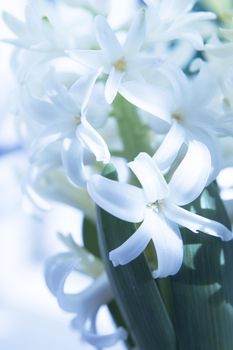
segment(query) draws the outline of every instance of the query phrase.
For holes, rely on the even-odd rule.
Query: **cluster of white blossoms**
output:
[[[211,182],[215,180],[222,166],[222,156],[218,141],[219,137],[233,136],[233,29],[221,30],[227,42],[216,38],[215,13],[194,11],[196,0],[146,0],[143,5],[137,1],[132,1],[130,17],[116,24],[112,15],[114,0],[58,0],[53,2],[44,0],[29,0],[25,10],[25,20],[21,21],[8,13],[3,14],[4,21],[14,34],[13,38],[4,38],[5,42],[16,45],[12,58],[12,67],[18,82],[14,105],[19,133],[29,155],[30,163],[26,184],[27,193],[35,203],[40,205],[43,199],[50,199],[68,203],[82,210],[86,216],[93,219],[93,202],[111,214],[125,221],[140,224],[135,233],[119,247],[109,253],[114,266],[126,264],[138,257],[152,240],[157,254],[158,266],[152,273],[154,278],[170,276],[177,273],[181,266],[183,257],[183,244],[178,226],[183,226],[196,233],[214,235],[225,241],[231,240],[233,236],[231,231],[220,223],[190,212],[182,207],[194,201]],[[81,331],[85,339],[100,348],[109,346],[126,336],[122,328],[106,338],[97,335],[95,319],[98,308],[113,297],[105,274],[93,276],[94,281],[87,293],[70,296],[64,293],[64,284],[68,274],[79,266],[82,259],[77,251],[75,256],[59,256],[49,262],[46,277],[48,286],[56,296],[61,307],[79,315],[75,323]],[[137,185],[110,180],[100,175],[105,165],[119,157],[127,161],[129,169],[138,179]],[[121,130],[127,123],[129,109],[119,107],[122,101],[135,109],[135,128],[128,127],[127,138]],[[128,149],[140,144],[137,139],[141,137],[152,153],[146,153],[144,149],[134,149],[135,159],[128,159]],[[196,59],[198,51],[204,53],[205,60]],[[90,330],[85,326],[90,319]],[[212,39],[205,43],[211,32]],[[84,304],[89,306],[84,312]]]
[[[73,313],[77,313],[76,317],[72,320],[72,326],[79,329],[82,335],[82,339],[87,342],[98,348],[109,347],[115,344],[117,341],[126,339],[127,335],[126,331],[121,326],[111,334],[102,335],[98,335],[96,330],[97,328],[96,320],[99,309],[102,305],[106,304],[114,299],[111,287],[101,261],[83,248],[77,245],[74,241],[71,235],[68,236],[63,236],[62,239],[69,248],[69,252],[61,253],[50,258],[47,262],[45,274],[46,282],[48,287],[52,293],[57,299],[59,306],[65,311]],[[70,274],[75,271],[84,274],[94,280],[86,289],[75,294],[71,293],[65,292],[65,285]]]

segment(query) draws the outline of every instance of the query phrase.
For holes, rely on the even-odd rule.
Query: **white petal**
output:
[[[231,56],[233,51],[233,44],[232,42],[226,43],[222,44],[222,43],[218,45],[207,44],[205,47],[205,49],[207,53],[215,56],[220,58],[224,58],[228,56]]]
[[[124,97],[131,103],[136,106],[157,117],[170,123],[171,119],[171,108],[173,101],[170,89],[164,89],[161,87],[157,87],[153,85],[141,82],[133,81],[127,81],[122,83],[119,89],[120,94]]]
[[[80,78],[73,84],[69,90],[69,94],[71,94],[74,100],[80,106],[82,115],[84,114],[92,92],[96,81],[98,77],[101,73],[101,69],[97,70],[99,71],[94,72],[91,74],[84,76]]]
[[[219,120],[220,121],[216,123],[215,130],[217,136],[220,137],[224,137],[229,136],[233,137],[233,116],[230,112],[229,114],[227,114]]]
[[[90,332],[84,331],[82,335],[82,339],[90,344],[91,344],[97,349],[101,349],[107,347],[111,347],[115,345],[118,341],[124,341],[126,340],[128,336],[126,331],[122,327],[118,327],[114,333],[103,335],[97,334]]]
[[[152,276],[155,278],[163,278],[172,275],[176,274],[179,270],[182,264],[183,258],[183,244],[179,229],[177,225],[164,218],[160,215],[156,214],[151,211],[150,216],[152,239],[155,247],[157,258],[158,263],[158,267],[156,271],[153,271]]]
[[[186,15],[187,15],[186,12],[189,12],[195,4],[196,0],[162,0],[164,1],[160,1],[160,9],[159,9],[162,15],[166,17],[165,18],[169,17],[173,19],[177,17],[177,16]]]
[[[123,53],[122,48],[117,39],[113,31],[104,17],[100,15],[99,15],[95,17],[95,20],[96,38],[105,55],[109,58],[111,62],[113,62],[117,60],[123,56]]]
[[[68,121],[70,116],[62,110],[60,109],[55,105],[42,99],[37,98],[31,95],[30,96],[28,91],[24,97],[24,106],[30,117],[39,123],[43,125],[50,125],[56,123],[57,123],[62,120],[64,121],[66,120]]]
[[[88,122],[85,118],[82,118],[81,124],[77,127],[76,134],[77,138],[79,138],[88,150],[94,154],[96,158],[96,160],[101,162],[108,163],[110,160],[111,156],[106,143],[102,137],[100,135]]]
[[[166,62],[163,66],[159,68],[159,73],[160,71],[172,86],[174,90],[172,95],[170,91],[170,98],[169,102],[171,105],[170,109],[173,113],[174,105],[179,106],[184,104],[183,100],[187,93],[187,91],[189,87],[189,81],[187,77],[182,70],[178,67],[174,66],[174,64],[170,64],[169,62]]]
[[[106,101],[110,104],[112,103],[116,96],[120,86],[122,80],[124,75],[125,75],[125,72],[122,72],[112,67],[108,78],[105,87],[105,95]]]
[[[131,25],[125,42],[124,45],[124,51],[127,57],[133,57],[138,53],[140,49],[143,44],[145,37],[145,10],[141,9],[136,16]]]
[[[176,1],[173,1],[173,10],[178,12],[177,13],[183,13],[191,11],[191,10],[196,2],[196,0],[180,0]],[[170,0],[166,0],[168,1]],[[166,9],[165,10],[166,12]]]
[[[233,41],[233,31],[232,29],[220,28],[219,30],[222,35],[227,39],[230,41]]]
[[[124,265],[130,262],[138,257],[144,250],[148,244],[151,239],[151,232],[153,229],[151,225],[151,220],[149,220],[146,216],[144,221],[132,236],[128,239],[120,246],[109,253],[109,258],[112,262],[115,267],[119,265]]]
[[[39,17],[41,12],[37,2],[29,1],[25,9],[25,23],[26,21],[27,30],[30,34],[31,31],[32,33],[37,32],[35,33],[40,33],[41,29],[40,17]]]
[[[46,93],[52,103],[64,113],[68,113],[72,115],[77,108],[75,103],[69,95],[67,88],[58,80],[56,71],[54,69],[50,69],[50,70],[46,76],[44,81],[44,85]]]
[[[62,161],[65,171],[66,175],[70,181],[73,185],[81,187],[85,187],[88,176],[85,170],[84,161],[84,150],[82,145],[81,142],[76,139],[70,139],[66,138],[63,142],[62,153]]]
[[[93,69],[97,70],[103,66],[104,64],[104,60],[103,55],[101,50],[67,50],[66,52],[70,57],[88,67]]]
[[[64,292],[64,287],[66,280],[69,275],[75,268],[75,266],[66,266],[63,270],[63,276],[61,276],[59,287],[57,291],[57,299],[60,307],[64,310],[70,312],[74,312],[78,314],[80,328],[84,328],[84,323],[91,317],[93,313],[97,311],[99,307],[103,304],[108,303],[112,298],[112,293],[106,274],[104,273],[101,275],[86,289],[78,293],[72,294]],[[75,263],[78,264],[78,258]]]
[[[152,239],[156,250],[158,265],[157,270],[152,272],[153,278],[164,277],[177,273],[181,266],[183,258],[183,245],[178,226],[164,219],[152,211],[148,209],[145,216],[145,220],[134,234],[119,247],[111,251],[109,255],[110,259],[113,263],[114,266],[125,265],[138,257],[145,249],[151,239]]]
[[[101,128],[105,126],[109,115],[111,110],[111,106],[108,105],[105,98],[104,93],[104,83],[102,82],[97,82],[94,87],[93,92],[90,98],[87,109],[86,117],[89,123],[96,129]]]
[[[191,140],[188,145],[188,149],[186,154],[184,158],[174,173],[170,182],[169,181],[170,195],[170,199],[175,203],[179,205],[185,205],[191,202],[197,198],[203,190],[206,185],[209,175],[211,171],[211,159],[209,151],[205,144],[195,140]]]
[[[144,217],[144,213],[146,205],[146,201],[144,195],[143,190],[135,186],[111,180],[99,175],[95,175],[87,182],[87,189],[89,194],[97,205],[104,209],[104,210],[121,219],[130,222],[141,222]]]
[[[26,41],[25,40],[13,39],[2,39],[1,41],[5,43],[13,45],[17,47],[18,48],[26,48],[26,49],[28,48],[28,44],[24,42]]]
[[[193,136],[191,137],[195,137],[195,139],[206,145],[209,151],[211,158],[211,171],[208,178],[207,185],[208,185],[214,180],[215,180],[220,171],[222,167],[222,158],[219,145],[217,144],[217,140],[206,132],[205,132],[204,128],[194,128],[193,126],[192,132]]]
[[[133,71],[138,72],[136,71],[146,69],[149,70],[153,70],[158,68],[162,65],[163,61],[152,56],[141,56],[141,55],[139,56],[128,60],[128,70],[129,72]]]
[[[93,284],[90,288],[87,289],[84,293],[80,293],[77,297],[82,299],[83,305],[78,306],[77,314],[76,318],[72,321],[72,325],[74,328],[78,328],[81,332],[82,339],[87,342],[99,349],[110,347],[114,345],[119,341],[123,341],[127,339],[127,332],[121,327],[117,328],[113,333],[107,334],[98,334],[97,331],[96,321],[97,315],[99,310],[102,305],[107,303],[113,298],[111,290],[109,283],[105,274],[102,274]]]
[[[204,12],[196,11],[198,12],[193,12],[189,13],[182,17],[182,19],[181,19],[174,24],[173,28],[176,29],[183,28],[183,30],[185,25],[186,27],[187,28],[193,26],[199,26],[201,21],[206,21],[213,20],[217,18],[216,14],[215,14],[211,12]]]
[[[231,231],[227,227],[220,223],[190,212],[184,209],[174,205],[169,205],[165,210],[167,217],[172,221],[177,223],[182,226],[186,227],[190,230],[196,233],[200,231],[213,236],[220,237],[223,241],[227,241],[233,239],[233,235]]]
[[[75,256],[70,253],[61,253],[57,255],[52,257],[46,262],[45,271],[45,278],[47,286],[48,287],[52,294],[56,296],[61,282],[63,279],[64,275],[66,276],[67,275],[67,271],[73,270],[76,265],[78,260]]]
[[[174,122],[160,146],[157,150],[153,157],[162,172],[166,172],[172,164],[175,159],[177,156],[180,149],[180,148],[185,140],[185,132],[184,130],[178,123]]]
[[[155,161],[148,154],[144,153],[140,153],[132,162],[128,163],[128,165],[137,177],[142,185],[146,197],[149,203],[154,203],[155,201],[163,199],[168,196],[168,186],[162,174]]]
[[[57,124],[52,124],[45,128],[33,142],[30,148],[30,159],[32,162],[37,158],[39,154],[45,150],[50,144],[69,136],[73,131],[73,127],[72,123],[66,122],[61,122]]]
[[[210,102],[211,102],[218,91],[219,87],[215,78],[208,68],[207,64],[203,63],[202,62],[200,69],[200,70],[197,76],[193,81],[192,86],[195,96],[195,101],[197,104],[197,106],[208,106]]]
[[[19,36],[24,33],[24,29],[25,27],[23,22],[19,20],[15,17],[10,14],[10,13],[3,11],[2,16],[3,19],[8,28],[14,33],[18,36]]]
[[[180,34],[179,33],[179,38],[184,39],[190,42],[194,48],[195,49],[199,51],[203,50],[204,46],[203,40],[201,36],[198,32],[194,32],[195,31],[191,32],[187,32]]]

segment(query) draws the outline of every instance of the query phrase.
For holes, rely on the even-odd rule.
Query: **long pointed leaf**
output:
[[[197,235],[192,233],[186,229],[183,229],[184,251],[184,263],[179,273],[170,279],[173,296],[175,313],[176,332],[180,350],[233,350],[233,242],[223,242],[217,238],[208,236],[201,233]],[[205,190],[199,199],[194,202],[192,209],[199,214],[223,223],[230,228],[230,223],[223,205],[218,193],[216,185],[212,184],[209,188]]]

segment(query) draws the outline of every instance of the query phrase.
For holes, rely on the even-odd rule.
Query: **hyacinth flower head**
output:
[[[220,41],[216,36],[212,37],[209,42],[205,45],[205,49],[208,55],[213,56],[214,56],[221,59],[221,58],[225,60],[233,55],[233,29],[231,28],[220,28],[220,33],[221,35],[224,39],[224,41]],[[232,19],[232,23],[233,25],[233,21]]]
[[[25,22],[22,21],[16,18],[8,12],[3,12],[3,19],[8,27],[16,36],[16,38],[8,39],[4,39],[4,41],[20,48],[28,49],[34,51],[48,53],[54,56],[61,55],[65,48],[67,48],[67,42],[65,33],[60,30],[59,24],[60,20],[58,12],[54,12],[52,7],[48,3],[33,1],[29,0],[25,9]]]
[[[79,79],[68,89],[58,81],[54,72],[52,71],[47,76],[46,83],[45,98],[39,98],[29,94],[26,94],[24,99],[25,111],[36,121],[42,126],[42,130],[38,138],[34,141],[32,149],[32,161],[36,160],[39,154],[43,152],[50,144],[62,140],[61,153],[62,163],[68,177],[75,185],[83,187],[86,181],[86,172],[84,163],[85,151],[94,155],[97,161],[102,162],[108,162],[110,158],[110,154],[107,145],[103,139],[92,125],[96,127],[101,126],[104,122],[106,115],[102,109],[103,114],[97,113],[91,120],[92,126],[87,118],[87,105],[91,95],[98,73],[92,73]]]
[[[196,148],[202,148],[201,144],[195,141],[195,145],[191,144],[184,159],[175,171],[169,183],[166,182],[155,160],[145,153],[140,153],[129,166],[136,176],[141,184],[142,188],[137,187],[129,184],[121,183],[105,178],[99,175],[95,175],[88,181],[88,192],[93,199],[99,206],[113,215],[121,219],[129,222],[138,223],[142,222],[136,232],[124,243],[118,248],[110,252],[109,256],[115,266],[127,264],[141,254],[151,240],[153,241],[156,251],[158,262],[158,266],[157,270],[152,272],[154,277],[166,277],[177,273],[181,266],[183,257],[183,245],[179,230],[179,225],[184,226],[196,233],[200,231],[215,236],[219,237],[223,240],[228,240],[232,239],[232,232],[222,224],[190,212],[181,207],[190,203],[198,197],[204,188],[208,179],[208,173],[211,167],[211,161],[207,147],[205,153],[201,152],[199,158],[196,159],[194,167],[191,165],[195,155]],[[203,167],[207,169],[205,177],[201,176]]]
[[[216,81],[212,76],[207,67],[203,64],[201,69],[194,79],[189,80],[181,70],[169,67],[162,71],[165,77],[167,75],[172,87],[157,86],[147,82],[141,83],[129,82],[125,82],[122,88],[125,97],[140,108],[152,115],[151,119],[163,121],[168,127],[168,131],[162,144],[155,156],[156,159],[160,166],[161,170],[166,171],[172,161],[174,161],[179,151],[180,146],[184,143],[189,146],[194,140],[200,141],[200,146],[203,145],[203,153],[208,148],[212,161],[212,170],[209,177],[208,183],[214,180],[221,168],[221,159],[220,150],[216,142],[216,137],[233,136],[232,129],[228,116],[225,115],[221,105],[219,96],[220,90]],[[160,131],[155,122],[154,132]],[[197,158],[201,150],[201,146],[197,151]],[[216,101],[220,101],[216,105]]]
[[[147,67],[156,67],[160,65],[160,61],[153,56],[140,52],[144,42],[145,36],[145,10],[140,10],[133,20],[124,43],[122,47],[115,34],[103,16],[96,16],[95,21],[95,28],[96,38],[101,50],[74,50],[68,51],[68,54],[75,59],[93,69],[101,69],[102,72],[108,75],[105,88],[105,96],[108,103],[112,103],[117,93],[120,89],[121,84],[123,80],[132,79],[137,79],[140,69]]]
[[[146,5],[148,6],[147,17],[147,40],[153,43],[170,41],[176,39],[180,39],[188,41],[196,50],[202,50],[204,46],[200,28],[203,21],[206,21],[216,19],[216,14],[209,12],[191,12],[197,0],[145,0]]]

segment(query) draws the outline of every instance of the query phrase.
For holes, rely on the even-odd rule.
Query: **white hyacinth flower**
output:
[[[166,182],[154,159],[145,153],[140,153],[133,162],[129,162],[129,166],[137,177],[143,188],[141,188],[128,184],[116,182],[99,175],[95,175],[89,180],[87,188],[90,195],[96,204],[113,215],[125,221],[141,224],[135,233],[125,242],[119,247],[110,252],[109,256],[115,266],[127,264],[141,254],[151,240],[153,241],[156,251],[158,263],[158,269],[152,273],[154,278],[163,277],[177,273],[181,266],[183,257],[183,245],[178,225],[184,226],[196,233],[199,231],[218,237],[226,241],[232,239],[232,232],[220,223],[203,217],[188,211],[180,207],[190,203],[198,197],[204,188],[206,184],[211,165],[211,161],[208,150],[201,145],[200,142],[195,141],[190,146],[183,160],[175,171],[169,183]],[[206,168],[206,176],[202,176],[202,168]],[[195,158],[198,147],[200,151],[199,156]]]
[[[95,215],[93,203],[87,193],[86,189],[72,185],[68,180],[66,175],[62,166],[61,151],[61,142],[57,143],[53,143],[46,148],[46,152],[40,155],[40,156],[34,164],[30,165],[26,173],[25,182],[23,186],[23,190],[34,206],[44,211],[51,210],[55,202],[56,203],[63,203],[76,209],[80,209],[90,220],[94,221]]]
[[[200,30],[200,26],[201,22],[216,19],[216,14],[209,12],[191,12],[197,0],[144,0],[148,7],[147,16],[147,39],[152,43],[168,41],[178,39],[184,39],[191,43],[194,48],[198,50],[203,50],[203,39]]]
[[[5,12],[3,14],[3,19],[9,28],[16,36],[16,38],[3,40],[6,42],[22,48],[30,49],[34,51],[44,52],[52,54],[53,56],[60,55],[64,50],[68,48],[68,36],[63,27],[61,31],[60,17],[55,17],[59,14],[48,4],[44,3],[40,3],[33,1],[29,1],[25,9],[25,23],[15,17],[9,13]]]
[[[165,138],[159,150],[155,155],[156,160],[163,171],[165,172],[171,162],[175,160],[181,145],[185,143],[189,146],[193,141],[198,140],[202,146],[204,154],[207,146],[212,159],[212,171],[209,178],[210,183],[217,175],[221,167],[221,162],[220,151],[216,143],[216,136],[233,136],[232,131],[228,126],[228,118],[225,118],[220,103],[216,109],[215,101],[219,99],[219,88],[217,83],[204,64],[198,75],[193,79],[189,80],[181,70],[168,68],[162,71],[170,81],[172,86],[163,87],[151,83],[125,82],[121,88],[121,92],[125,98],[138,107],[154,116],[155,121],[156,120],[165,122],[170,129]],[[154,131],[160,132],[159,129]],[[196,151],[200,152],[200,148]]]
[[[76,60],[93,69],[99,69],[108,76],[105,88],[105,96],[108,103],[112,103],[121,85],[122,81],[129,79],[129,78],[138,80],[139,70],[148,67],[157,67],[161,62],[150,55],[142,53],[140,51],[144,42],[145,34],[145,10],[140,10],[131,24],[130,28],[123,46],[119,42],[115,34],[103,16],[96,16],[95,21],[95,31],[97,41],[101,49],[99,50],[72,50],[68,51],[69,55]]]
[[[224,42],[219,40],[217,37],[212,37],[210,41],[205,45],[205,49],[207,53],[207,55],[219,58],[226,60],[229,58],[232,58],[233,54],[233,29],[231,28],[220,28],[220,33],[225,40]],[[232,22],[233,24],[233,19]]]
[[[106,115],[103,109],[95,109],[96,113],[94,117],[89,118],[88,105],[98,73],[83,76],[68,89],[57,80],[53,71],[51,71],[46,80],[46,94],[45,98],[38,98],[27,93],[25,95],[24,104],[25,112],[29,114],[31,118],[38,122],[43,128],[38,137],[34,142],[31,149],[32,161],[35,162],[40,154],[51,144],[58,141],[62,141],[61,150],[62,163],[69,179],[75,186],[85,187],[88,174],[87,169],[85,165],[93,161],[92,157],[94,156],[97,162],[109,163],[110,155],[107,144],[95,129],[95,127],[101,127],[105,121]],[[94,107],[97,102],[94,100]]]
[[[233,61],[232,63],[233,55],[233,29],[224,29],[220,28],[220,32],[225,40],[221,41],[216,37],[212,37],[210,41],[206,44],[205,49],[205,54],[208,60],[208,64],[213,73],[217,78],[220,83],[221,90],[223,94],[223,106],[227,112],[233,112],[233,94],[232,90],[233,86]]]
[[[50,258],[46,264],[45,275],[47,285],[51,292],[57,299],[59,306],[66,311],[77,315],[72,323],[73,327],[78,329],[80,331],[82,339],[99,349],[113,346],[119,341],[125,340],[128,337],[126,331],[121,327],[117,328],[112,334],[97,334],[96,323],[97,315],[100,307],[109,303],[113,299],[113,295],[111,287],[105,272],[100,273],[99,270],[100,261],[84,249],[76,245],[73,250],[73,252],[59,254]],[[64,289],[66,281],[70,274],[76,271],[81,272],[93,278],[93,283],[81,292],[73,294],[64,292]]]

